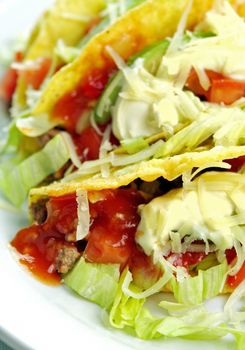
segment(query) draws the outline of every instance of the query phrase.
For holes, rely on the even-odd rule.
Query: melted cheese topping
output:
[[[146,137],[166,130],[171,134],[180,129],[182,124],[186,125],[199,118],[200,114],[207,110],[209,103],[204,103],[190,92],[182,90],[193,67],[196,71],[203,88],[207,90],[210,86],[210,82],[205,72],[208,69],[238,80],[245,80],[245,22],[234,11],[228,3],[224,2],[208,13],[198,29],[207,32],[213,32],[216,36],[201,38],[194,37],[188,42],[184,41],[180,42],[169,50],[163,58],[156,76],[151,75],[144,67],[143,59],[138,59],[132,68],[127,67],[121,68],[125,78],[124,85],[115,106],[112,111],[113,123],[113,131],[116,137],[120,140],[136,137]]]
[[[226,173],[211,172],[204,174],[184,188],[173,190],[162,196],[154,199],[149,203],[140,208],[141,220],[136,233],[136,241],[143,249],[147,255],[152,255],[156,258],[171,251],[175,252],[176,242],[181,242],[181,252],[186,251],[193,241],[202,240],[208,245],[210,241],[214,244],[217,250],[224,251],[233,247],[236,241],[241,243],[241,229],[245,235],[245,209],[244,205],[245,185],[245,179],[242,174]],[[216,185],[220,182],[220,186]]]

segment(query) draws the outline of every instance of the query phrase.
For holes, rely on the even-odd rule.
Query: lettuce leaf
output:
[[[198,271],[198,275],[194,277],[188,277],[181,281],[177,282],[174,277],[171,281],[171,286],[175,297],[178,302],[187,305],[199,305],[205,300],[216,296],[222,291],[228,270],[228,266],[226,262],[205,270],[206,271],[200,270]]]
[[[3,163],[0,168],[0,188],[8,199],[16,206],[20,206],[25,199],[30,189],[39,184],[48,176],[54,173],[62,167],[70,159],[70,152],[64,139],[61,135],[57,135],[50,141],[46,145],[43,149],[27,158],[23,160],[22,154],[17,154],[17,156]]]
[[[228,332],[228,330],[221,327],[216,327],[217,322],[223,324],[223,317],[222,313],[209,313],[203,308],[199,308],[196,310],[187,311],[183,317],[177,317],[169,316],[161,318],[157,318],[151,314],[149,310],[143,307],[140,313],[139,313],[135,322],[135,328],[137,336],[143,339],[154,339],[162,336],[171,337],[180,337],[190,339],[202,340],[203,339],[207,340],[216,339],[225,336]]]
[[[122,288],[125,279],[129,270],[125,269],[120,279],[118,288],[113,305],[110,312],[109,321],[112,326],[116,328],[122,328],[128,327],[135,328],[135,320],[142,307],[145,302],[145,299],[136,299],[127,295],[123,293]],[[140,292],[139,288],[133,285],[131,285],[130,289],[134,292]]]
[[[110,309],[116,296],[119,278],[119,265],[115,264],[99,264],[89,263],[85,262],[84,258],[80,258],[80,259],[73,269],[64,278],[64,283],[78,294],[83,297],[89,300],[94,302],[100,306],[105,309]]]
[[[160,304],[167,310],[180,314],[155,317],[145,305],[146,299],[136,299],[123,293],[122,288],[128,271],[125,270],[120,279],[117,292],[109,317],[109,322],[110,326],[121,329],[138,337],[145,340],[156,339],[162,337],[171,338],[180,337],[185,339],[200,340],[212,340],[221,338],[231,333],[235,338],[237,342],[237,350],[241,350],[244,339],[244,331],[229,326],[229,322],[224,312],[210,312],[203,306],[191,307],[173,302],[162,301]],[[132,284],[130,286],[133,292],[139,293],[140,289]]]

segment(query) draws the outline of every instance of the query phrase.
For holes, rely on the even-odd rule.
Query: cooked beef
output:
[[[38,142],[38,144],[41,146],[39,147],[44,147],[50,140],[60,132],[60,130],[54,128],[54,129],[49,130],[48,132],[42,135],[37,138]]]
[[[42,185],[47,185],[55,181],[59,180],[64,177],[65,173],[67,170],[71,165],[72,164],[70,160],[68,160],[63,167],[62,167],[54,173],[48,176],[42,183]]]
[[[80,256],[80,254],[75,246],[71,246],[65,245],[59,249],[56,257],[55,264],[55,270],[60,273],[64,274],[69,272],[74,265],[76,261]]]
[[[32,204],[30,208],[31,215],[35,223],[40,224],[44,223],[47,217],[47,211],[46,204],[48,200],[49,199],[42,199],[37,202]]]

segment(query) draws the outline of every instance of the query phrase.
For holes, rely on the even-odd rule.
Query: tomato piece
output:
[[[233,262],[237,255],[235,249],[236,248],[231,248],[233,249],[228,249],[225,251],[226,257],[228,264],[231,264]]]
[[[78,155],[81,161],[94,160],[99,158],[99,152],[102,140],[102,135],[99,135],[93,127],[88,127],[79,135],[75,135],[73,136],[73,140],[75,144],[77,152]]]
[[[226,79],[213,80],[211,90],[209,91],[209,95],[208,99],[210,102],[217,103],[223,103],[228,105],[233,103],[237,100],[244,96],[245,96],[245,82],[243,81],[237,81],[230,79],[224,78]]]
[[[201,85],[197,74],[195,70],[193,69],[192,69],[186,83],[186,87],[192,91],[195,95],[204,97],[207,99],[208,99],[209,93],[209,91],[205,90]],[[219,73],[214,72],[214,71],[207,70],[205,71],[211,83],[214,79],[218,80],[223,78],[223,75]]]
[[[44,80],[48,73],[51,65],[51,59],[49,58],[43,58],[39,59],[35,62],[34,63],[33,67],[27,68],[24,70],[19,72],[19,75],[24,79],[25,83],[27,86],[31,86],[35,89],[39,89]]]
[[[188,88],[198,96],[205,97],[207,101],[214,103],[223,103],[228,105],[234,102],[245,95],[245,81],[238,81],[225,77],[221,74],[210,70],[206,70],[206,73],[211,83],[211,87],[206,91],[201,85],[196,71],[193,68],[190,74],[186,83],[186,87]]]
[[[228,285],[233,288],[236,288],[240,283],[244,281],[245,277],[245,262],[244,262],[241,268],[237,274],[233,276],[228,276],[227,281]]]
[[[15,68],[9,67],[8,69],[3,76],[3,77],[0,83],[0,98],[2,98],[5,102],[9,103],[11,100],[16,88],[17,83],[18,73]],[[15,62],[21,62],[23,57],[23,56],[22,52],[16,52],[15,55]]]
[[[197,264],[203,260],[207,255],[203,252],[187,252],[183,253],[172,253],[167,257],[170,258],[172,264],[177,267],[179,266],[188,268],[189,267],[193,265]]]
[[[225,160],[225,162],[231,165],[230,171],[234,172],[238,172],[240,169],[245,163],[245,156],[242,156],[237,158]]]
[[[0,98],[2,98],[5,102],[9,103],[11,100],[16,88],[17,81],[18,75],[15,69],[11,68],[9,68],[5,73],[1,81],[0,86]]]
[[[134,284],[143,289],[147,289],[151,287],[154,283],[156,283],[161,276],[162,272],[161,268],[157,265],[153,263],[152,258],[153,257],[148,256],[142,251],[137,247],[135,245],[135,247],[132,254],[130,258],[129,267],[133,277]]]
[[[86,247],[84,255],[86,259],[91,262],[100,263],[115,263],[125,265],[130,257],[132,250],[132,240],[130,236],[126,234],[123,236],[114,232],[110,232],[105,228],[101,226],[94,226],[89,236],[88,243]]]
[[[118,189],[120,190],[108,191],[105,194],[105,198],[91,205],[91,215],[93,222],[88,238],[88,243],[84,253],[87,260],[91,262],[100,263],[118,263],[124,266],[128,261],[134,249],[134,237],[140,218],[137,212],[138,205],[144,202],[144,201],[141,195],[135,191],[130,189]]]

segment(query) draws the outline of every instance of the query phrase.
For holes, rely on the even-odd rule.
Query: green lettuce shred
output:
[[[85,262],[84,258],[80,258],[80,259],[72,270],[64,278],[64,283],[78,294],[83,297],[99,305],[104,309],[109,310],[113,303],[116,296],[120,272],[119,271],[119,265],[115,264],[99,264],[89,263]]]
[[[142,137],[137,137],[137,138],[122,140],[121,143],[122,148],[129,154],[133,154],[138,152],[148,147],[149,146],[146,140]]]
[[[21,155],[18,155],[9,162],[7,161],[2,164],[0,168],[0,187],[6,197],[17,207],[21,205],[25,199],[30,189],[39,184],[50,175],[54,173],[64,166],[70,157],[69,150],[64,139],[61,135],[57,135],[52,140],[47,143],[43,149],[27,158],[22,161]]]
[[[143,305],[146,299],[135,299],[123,293],[122,288],[123,283],[127,275],[128,270],[126,269],[123,273],[120,279],[116,296],[112,307],[110,312],[109,321],[112,326],[116,328],[122,328],[128,327],[135,328],[135,320]],[[131,284],[131,290],[136,293],[142,291],[137,287]]]
[[[228,270],[228,266],[226,262],[205,270],[206,271],[200,270],[198,271],[198,275],[194,277],[188,277],[181,281],[177,282],[176,278],[172,278],[171,282],[171,286],[175,297],[178,302],[182,304],[189,305],[199,305],[204,301],[219,295],[222,290]]]
[[[242,344],[244,340],[244,331],[230,326],[227,318],[224,312],[209,312],[203,305],[195,307],[173,302],[164,301],[160,302],[160,306],[167,310],[168,314],[161,317],[153,315],[146,306],[146,299],[137,299],[130,297],[123,293],[122,288],[125,279],[127,275],[127,268],[123,273],[118,284],[118,288],[109,317],[109,322],[110,326],[121,329],[142,339],[147,340],[156,339],[161,337],[170,338],[181,338],[193,340],[216,340],[230,334],[234,336],[236,341],[236,350],[243,350]],[[130,288],[135,292],[140,292],[141,290],[131,283]],[[206,278],[211,282],[214,276],[212,271]]]

